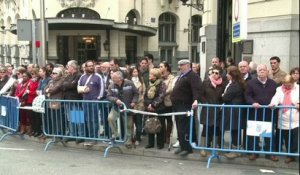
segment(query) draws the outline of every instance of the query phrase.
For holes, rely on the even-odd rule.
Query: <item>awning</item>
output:
[[[49,18],[47,19],[48,25],[48,30],[118,30],[126,32],[128,32],[136,34],[143,36],[155,36],[157,31],[157,29],[156,28],[140,25],[132,25],[125,23],[117,23],[113,21],[115,20],[103,19],[87,19],[65,18]],[[17,33],[17,28],[15,27],[10,30],[10,31],[15,34]]]

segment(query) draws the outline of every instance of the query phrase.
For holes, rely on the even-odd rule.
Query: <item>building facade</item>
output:
[[[218,56],[223,60],[227,57],[233,57],[237,63],[243,59],[260,63],[268,63],[270,56],[277,55],[282,59],[282,68],[287,71],[299,63],[299,0],[248,0],[248,40],[232,44],[231,39],[231,28],[232,5],[238,0],[190,0],[186,3],[191,3],[204,8],[200,10],[182,5],[181,0],[57,0],[45,1],[45,17],[47,21],[47,62],[52,62],[64,64],[70,59],[77,59],[80,63],[89,59],[103,61],[113,58],[121,59],[123,64],[134,64],[147,53],[154,54],[155,62],[168,61],[177,71],[177,61],[183,58],[190,58],[194,62],[200,63],[202,73],[210,66],[211,57]],[[39,21],[40,16],[40,0],[0,0],[0,60],[2,64],[8,62],[17,66],[21,64],[27,64],[34,61],[34,56],[39,57],[40,53],[37,42],[33,41],[18,41],[17,30],[17,20]],[[33,30],[36,35],[36,40],[40,40],[39,31]]]

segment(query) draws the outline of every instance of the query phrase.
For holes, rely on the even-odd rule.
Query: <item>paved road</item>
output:
[[[146,157],[130,155],[114,154],[112,152],[108,158],[103,158],[103,152],[81,149],[69,148],[65,148],[60,145],[52,146],[50,150],[46,152],[43,151],[44,144],[34,142],[27,140],[21,140],[16,137],[11,137],[0,143],[0,175],[73,175],[81,174],[86,175],[149,175],[197,175],[201,174],[206,175],[216,175],[220,174],[225,175],[244,175],[265,174],[288,175],[286,174],[294,175],[299,174],[297,170],[267,168],[250,166],[226,164],[213,164],[210,169],[206,169],[206,163],[197,161],[169,159]],[[262,173],[260,169],[266,169],[271,170],[275,173]]]

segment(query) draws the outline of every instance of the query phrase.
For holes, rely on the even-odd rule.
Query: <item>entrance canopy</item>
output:
[[[49,18],[47,19],[48,23],[48,29],[51,30],[116,30],[133,33],[136,34],[143,36],[155,36],[157,31],[157,29],[156,28],[140,25],[133,25],[126,23],[116,23],[112,20],[104,19],[83,19],[63,18]],[[15,34],[17,34],[17,28],[15,25],[10,31]]]

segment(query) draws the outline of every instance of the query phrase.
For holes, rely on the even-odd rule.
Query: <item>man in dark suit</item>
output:
[[[178,61],[178,66],[181,73],[176,82],[171,95],[171,99],[173,107],[173,112],[179,112],[188,111],[192,109],[196,109],[198,106],[200,83],[201,83],[199,75],[198,75],[192,71],[190,61],[186,59]],[[177,116],[176,121],[177,128],[178,132],[178,137],[180,148],[173,153],[180,154],[181,156],[185,156],[193,152],[190,144],[189,143],[190,117],[192,116],[187,117],[185,115],[181,116]]]

